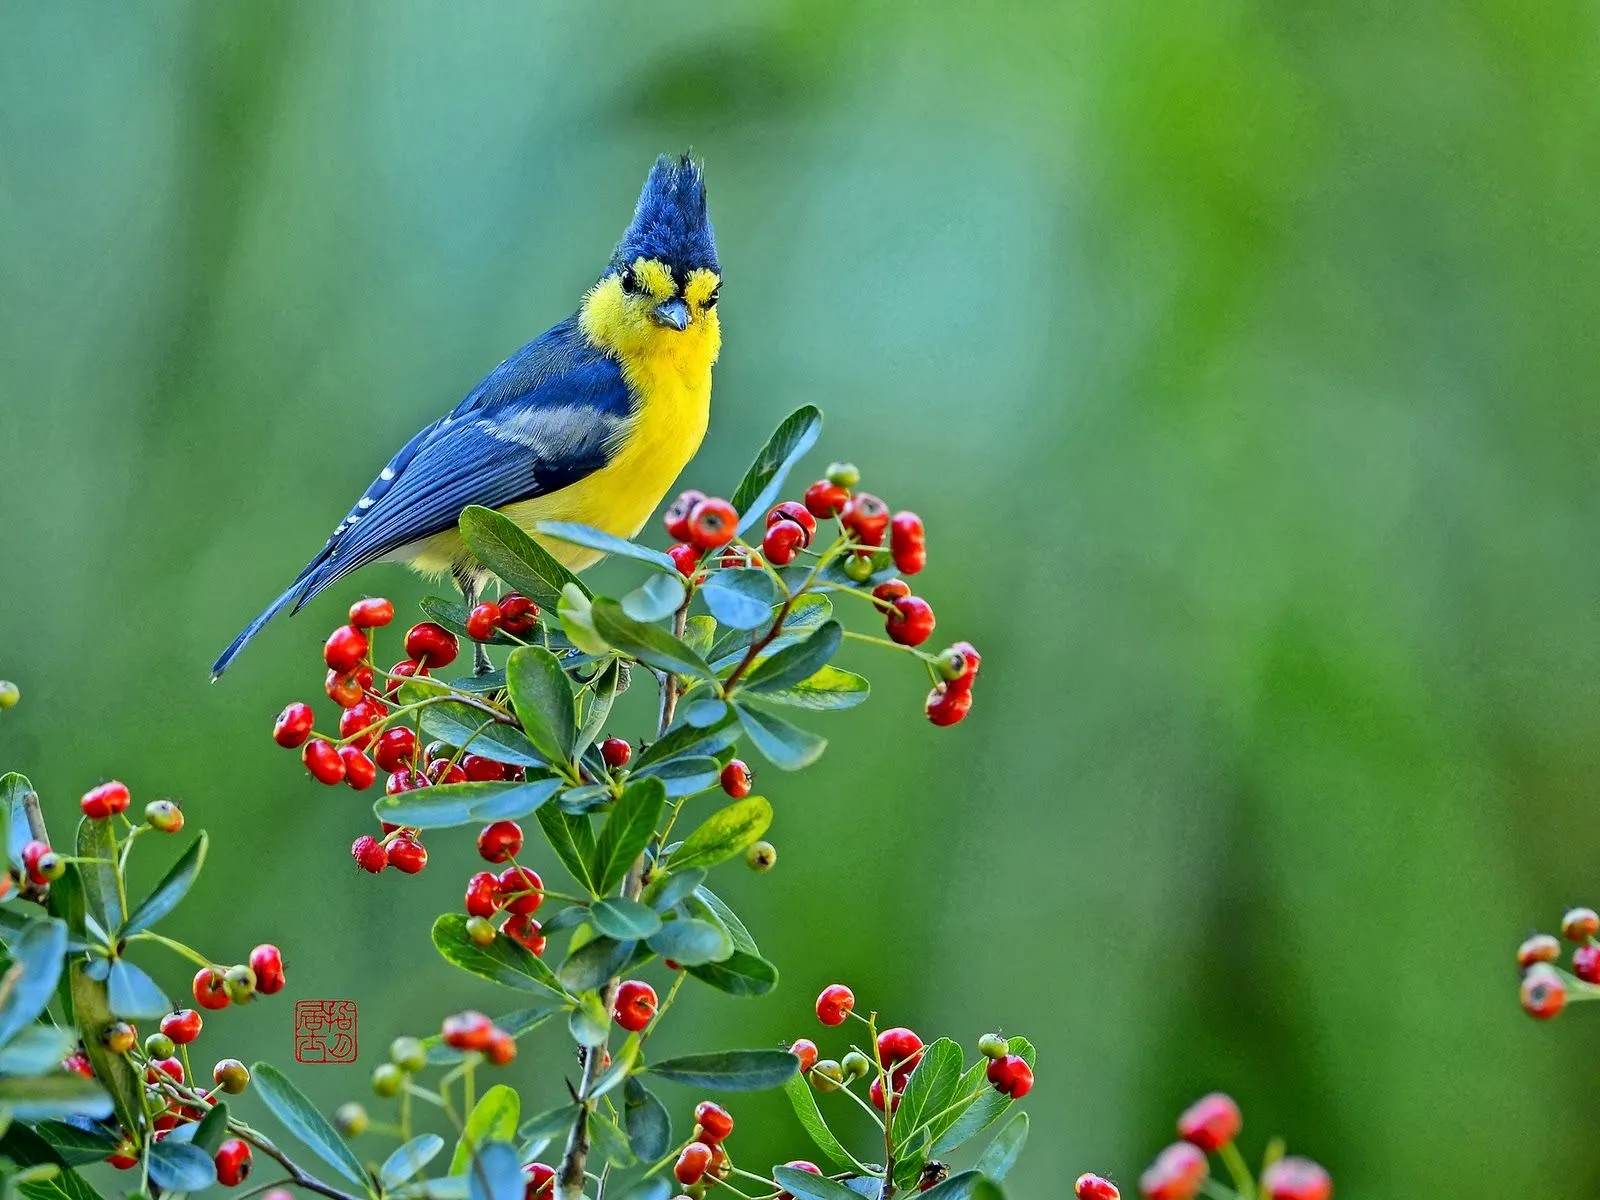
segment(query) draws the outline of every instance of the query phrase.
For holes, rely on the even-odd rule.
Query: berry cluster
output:
[[[33,837],[24,844],[20,853],[20,872],[0,874],[0,899],[7,897],[19,882],[35,891],[47,887],[65,872],[67,861],[43,839]],[[123,782],[112,780],[96,786],[82,796],[79,808],[89,820],[101,821],[124,815],[131,803],[131,792]],[[148,803],[144,810],[144,826],[162,833],[177,833],[183,828],[185,819],[181,807],[172,799],[158,799]]]
[[[1176,1123],[1179,1140],[1164,1148],[1139,1178],[1140,1195],[1147,1200],[1192,1200],[1201,1193],[1224,1200],[1240,1197],[1259,1197],[1263,1200],[1329,1200],[1334,1190],[1331,1179],[1324,1167],[1306,1158],[1283,1155],[1281,1142],[1271,1143],[1258,1181],[1254,1178],[1235,1142],[1242,1128],[1242,1114],[1234,1099],[1217,1091],[1200,1098],[1181,1113]],[[1120,1191],[1111,1181],[1097,1174],[1083,1174],[1074,1183],[1077,1200],[1119,1200]],[[1209,1155],[1218,1155],[1231,1177],[1232,1189],[1210,1177]]]
[[[1522,973],[1520,997],[1523,1010],[1536,1019],[1547,1020],[1559,1014],[1568,1002],[1600,998],[1600,915],[1592,908],[1581,906],[1566,911],[1561,922],[1561,937],[1571,946],[1570,973],[1558,965],[1564,951],[1563,940],[1546,933],[1533,933],[1517,949],[1517,964]]]

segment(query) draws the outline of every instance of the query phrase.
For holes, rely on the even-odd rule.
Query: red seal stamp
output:
[[[357,1005],[352,999],[297,1000],[294,1009],[294,1057],[297,1062],[315,1064],[348,1064],[357,1061]]]

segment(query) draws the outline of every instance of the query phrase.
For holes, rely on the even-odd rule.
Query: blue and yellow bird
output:
[[[448,414],[417,433],[394,455],[295,581],[239,634],[212,667],[215,679],[271,618],[288,606],[294,611],[339,579],[376,560],[403,561],[428,574],[452,574],[470,605],[487,577],[456,531],[460,513],[474,504],[499,510],[530,533],[543,520],[576,521],[628,539],[636,535],[700,445],[708,424],[713,368],[721,345],[717,305],[721,278],[701,167],[689,158],[661,156],[645,182],[634,216],[600,279],[586,294],[576,312],[502,362]],[[570,569],[581,570],[602,556],[595,551],[553,541],[542,544]]]

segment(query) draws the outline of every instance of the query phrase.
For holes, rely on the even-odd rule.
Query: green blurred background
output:
[[[367,1066],[396,1031],[430,1029],[447,1006],[510,1004],[434,957],[425,930],[472,866],[468,838],[437,836],[426,875],[358,877],[346,854],[368,800],[313,785],[266,735],[274,711],[319,686],[319,642],[354,594],[423,595],[400,568],[377,567],[268,631],[220,685],[206,682],[214,653],[307,559],[390,452],[514,348],[571,310],[620,233],[651,157],[688,146],[705,157],[728,288],[711,433],[684,482],[725,491],[773,423],[803,401],[829,412],[816,460],[854,458],[873,489],[928,519],[941,634],[971,637],[987,655],[975,716],[948,733],[925,725],[915,673],[883,660],[869,706],[819,721],[833,747],[805,776],[760,770],[783,860],[772,875],[724,880],[786,979],[760,1002],[692,993],[671,1045],[758,1045],[813,1032],[809,998],[836,977],[895,1019],[970,1042],[994,1023],[1039,1043],[1036,1134],[1012,1191],[1054,1197],[1090,1167],[1131,1184],[1185,1102],[1214,1085],[1241,1098],[1252,1155],[1273,1130],[1333,1168],[1341,1197],[1594,1195],[1600,1171],[1593,1121],[1600,1028],[1587,1010],[1538,1028],[1517,1011],[1511,949],[1527,927],[1596,892],[1596,517],[1597,17],[1572,3],[1058,4],[276,4],[9,4],[0,11],[0,669],[25,695],[0,721],[0,764],[32,774],[62,825],[74,796],[103,774],[180,798],[218,841],[211,868],[173,929],[226,959],[271,936],[284,945],[294,996],[357,998]],[[210,1051],[289,1058],[288,1003],[219,1015]],[[734,1150],[751,1166],[805,1151],[782,1102],[745,1100]],[[565,1068],[552,1035],[508,1073],[554,1104]],[[364,1069],[299,1067],[293,1077],[324,1103],[363,1092]],[[145,955],[175,992],[188,972]]]

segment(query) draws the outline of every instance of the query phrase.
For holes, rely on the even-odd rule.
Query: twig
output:
[[[48,831],[44,821],[37,793],[30,788],[22,793],[21,802],[33,840],[49,844]],[[23,871],[20,894],[23,898],[32,900],[43,904],[49,893],[49,884],[35,884],[28,878],[27,873]]]

